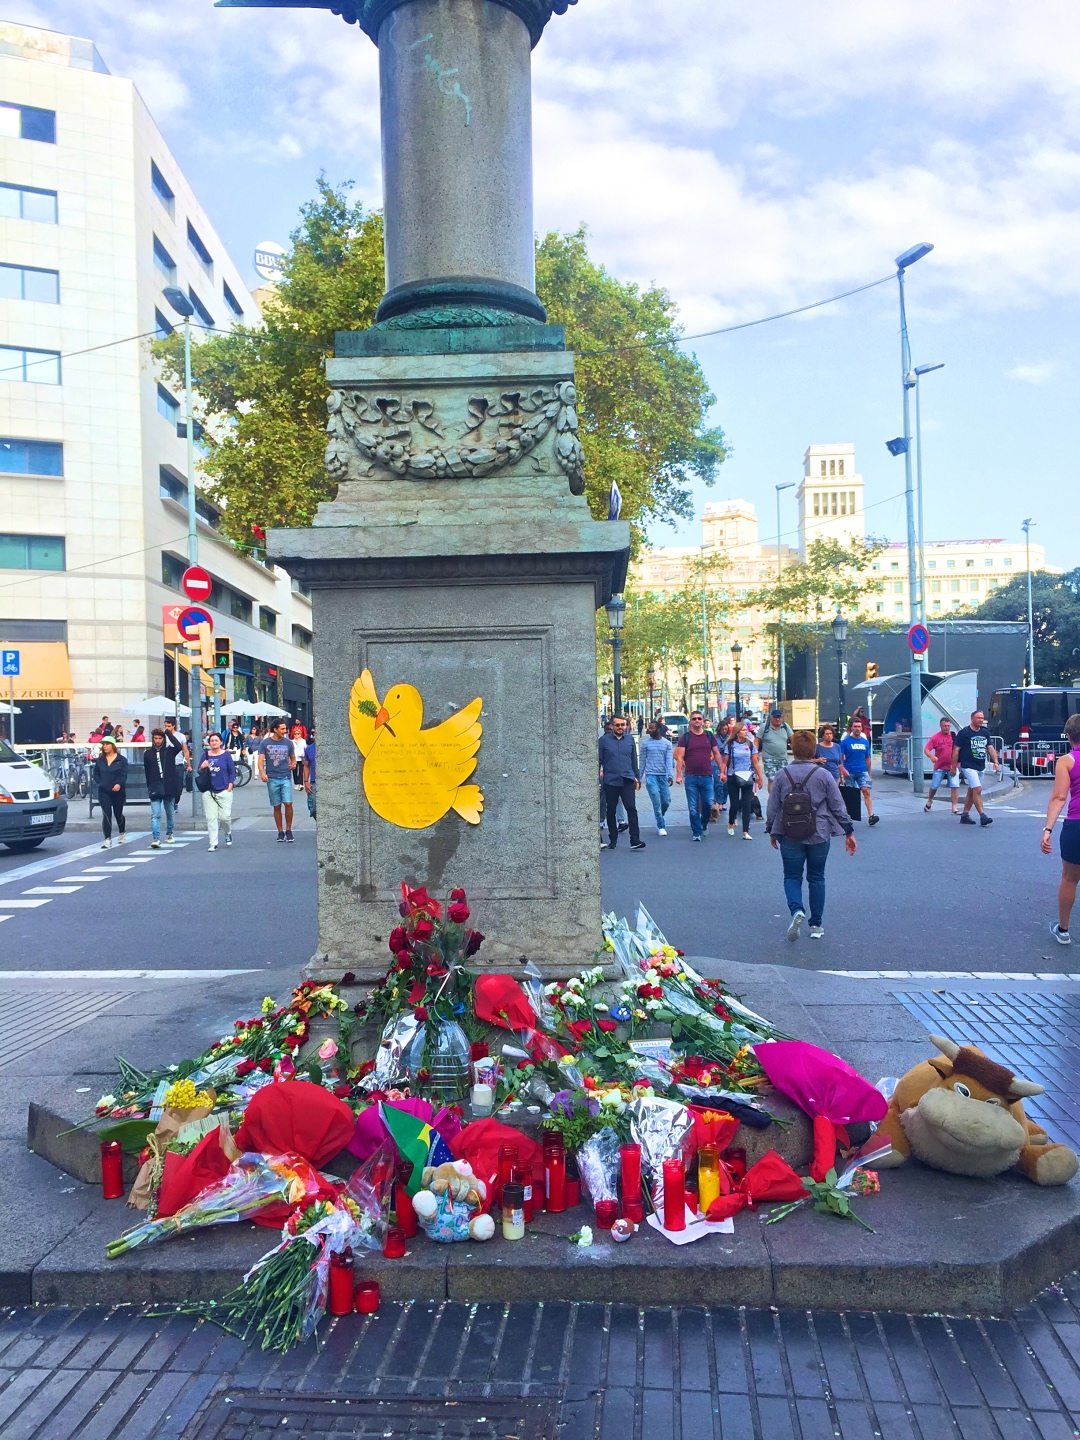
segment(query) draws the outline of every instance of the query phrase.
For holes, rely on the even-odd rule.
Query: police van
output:
[[[0,843],[13,852],[24,852],[34,849],[50,836],[62,834],[66,826],[68,815],[67,799],[46,771],[28,761],[4,740],[0,738]]]
[[[1072,714],[1080,712],[1080,686],[1032,686],[1011,688],[994,692],[991,697],[988,720],[990,732],[1004,741],[1002,760],[1022,776],[1052,778],[1057,758],[1068,750],[1064,735],[1065,720]]]

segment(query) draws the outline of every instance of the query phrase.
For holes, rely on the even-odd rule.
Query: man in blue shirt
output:
[[[640,787],[640,768],[636,743],[623,716],[616,716],[612,721],[610,734],[606,733],[600,737],[598,744],[599,776],[604,795],[609,842],[600,848],[615,849],[618,836],[617,807],[621,799],[627,814],[631,850],[645,849],[645,843],[641,841],[636,804],[636,792]]]
[[[862,722],[858,719],[852,719],[849,732],[840,740],[841,761],[840,770],[842,783],[847,782],[860,788],[868,815],[869,826],[875,826],[881,818],[873,812],[871,794],[872,779],[871,768],[871,738],[864,733]]]

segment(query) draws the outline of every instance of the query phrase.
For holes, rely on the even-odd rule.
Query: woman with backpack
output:
[[[791,738],[793,760],[778,772],[769,795],[765,828],[774,849],[779,849],[783,860],[784,892],[791,917],[786,938],[794,943],[807,916],[803,903],[803,874],[805,868],[809,902],[810,938],[823,939],[823,915],[825,900],[825,868],[832,836],[844,835],[847,854],[854,855],[857,847],[852,824],[835,779],[815,758],[816,740],[812,730],[796,730]]]
[[[744,720],[738,720],[733,726],[722,755],[721,780],[726,785],[729,804],[728,835],[734,837],[736,817],[741,816],[743,840],[751,840],[750,827],[752,802],[755,792],[765,785],[761,759]]]

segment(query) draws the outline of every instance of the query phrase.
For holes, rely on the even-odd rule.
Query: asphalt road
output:
[[[750,845],[718,828],[700,845],[691,844],[682,794],[676,790],[667,838],[655,836],[650,813],[643,829],[648,848],[632,854],[626,844],[601,856],[604,908],[628,915],[643,902],[672,941],[690,953],[819,969],[1079,973],[1080,948],[1061,948],[1049,938],[1059,866],[1037,852],[1046,791],[1036,787],[991,803],[995,824],[984,830],[962,827],[948,816],[947,805],[925,817],[917,800],[899,791],[879,793],[880,826],[858,826],[859,852],[849,859],[836,844],[829,861],[824,940],[786,943],[780,860],[756,824]],[[304,963],[316,947],[314,826],[298,813],[294,846],[278,845],[270,817],[255,807],[239,821],[235,846],[209,855],[203,836],[154,852],[137,814],[127,844],[102,853],[96,835],[67,834],[27,856],[0,851],[0,971],[269,969]]]

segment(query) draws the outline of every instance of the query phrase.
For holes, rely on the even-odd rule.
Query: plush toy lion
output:
[[[955,1174],[989,1177],[1014,1167],[1038,1185],[1065,1185],[1078,1171],[1077,1155],[1067,1146],[1051,1142],[1044,1130],[1026,1117],[1021,1099],[1043,1093],[1043,1087],[1022,1079],[974,1046],[961,1045],[933,1034],[928,1038],[943,1053],[915,1066],[900,1079],[875,1137],[892,1144],[892,1154],[874,1162],[876,1168],[892,1168],[902,1164],[912,1155],[932,1167]]]
[[[487,1195],[485,1183],[474,1175],[470,1165],[464,1161],[455,1161],[423,1169],[420,1188],[413,1198],[413,1206],[420,1225],[429,1238],[438,1242],[447,1243],[472,1239],[479,1242],[490,1240],[494,1233],[494,1223],[491,1216],[481,1212]]]

